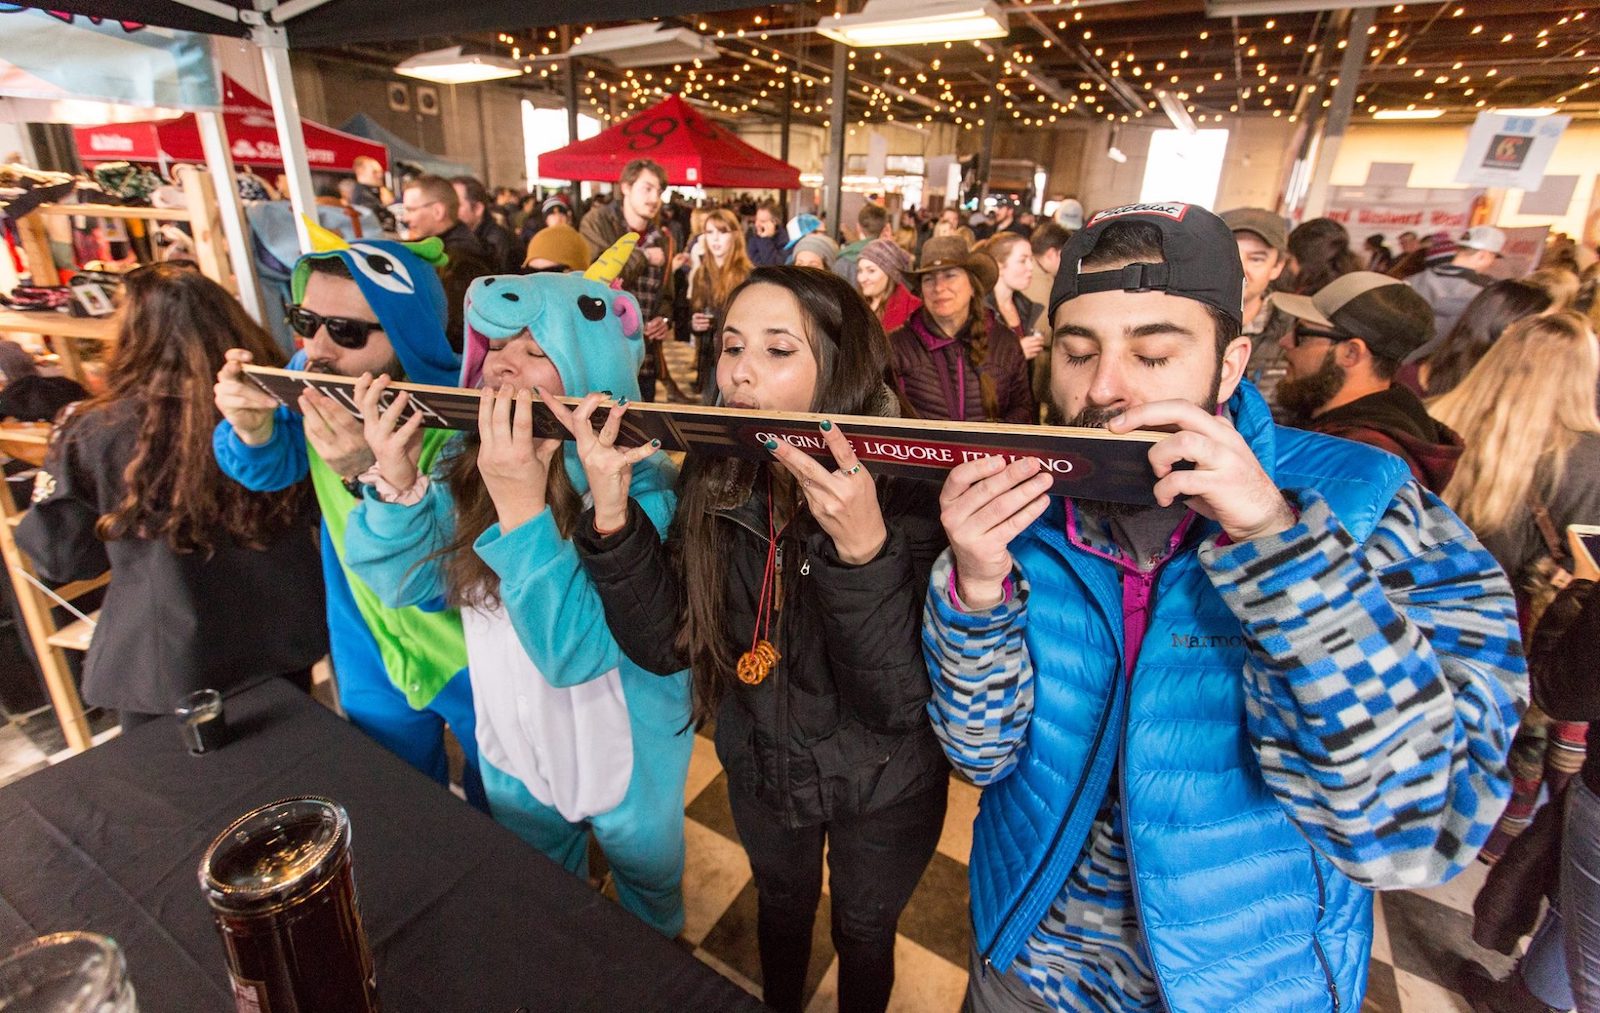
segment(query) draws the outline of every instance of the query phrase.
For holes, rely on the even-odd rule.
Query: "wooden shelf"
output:
[[[88,651],[101,611],[97,610],[89,616],[91,621],[75,620],[47,637],[46,642],[52,646],[82,652]]]
[[[46,203],[35,209],[37,213],[75,216],[84,216],[105,218],[155,220],[164,221],[190,221],[192,217],[189,209],[162,209],[143,207],[89,204],[62,204]]]
[[[111,342],[115,340],[116,333],[112,318],[82,318],[56,312],[25,312],[0,308],[0,332],[12,332],[29,333]]]

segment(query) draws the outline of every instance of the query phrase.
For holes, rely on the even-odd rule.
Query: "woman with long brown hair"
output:
[[[711,382],[715,366],[717,341],[720,319],[731,293],[748,278],[753,266],[744,243],[738,217],[733,211],[725,208],[713,211],[705,216],[698,242],[698,259],[691,271],[687,288],[690,312],[690,329],[696,344],[697,384],[703,392]]]
[[[931,485],[872,478],[830,420],[794,438],[830,448],[838,467],[832,472],[775,436],[766,442],[775,460],[762,464],[689,452],[679,487],[681,502],[663,546],[642,504],[628,496],[630,470],[650,448],[622,452],[614,445],[624,414],[618,407],[597,435],[588,422],[602,400],[593,394],[574,411],[546,399],[575,435],[595,499],[574,537],[623,651],[647,670],[666,673],[692,664],[697,716],[715,718],[717,753],[726,771],[733,820],[750,861],[758,898],[757,933],[765,1003],[782,1013],[801,1011],[826,848],[833,940],[839,959],[839,1008],[848,1013],[882,1013],[892,991],[897,920],[935,850],[946,806],[947,765],[925,713],[931,687],[920,647],[920,620],[929,572],[944,542]],[[759,268],[731,299],[720,338],[715,390],[718,403],[739,408],[843,414],[894,415],[897,401],[882,379],[888,355],[883,332],[868,307],[841,277],[808,267]]]
[[[386,378],[362,377],[355,387],[379,479],[350,517],[345,543],[348,564],[389,606],[400,607],[440,600],[460,609],[473,696],[478,766],[493,817],[572,873],[586,878],[590,834],[608,858],[621,905],[668,938],[682,930],[683,794],[692,744],[688,675],[681,671],[664,678],[640,669],[621,654],[572,544],[588,486],[571,444],[532,436],[533,393],[582,393],[603,386],[625,399],[638,396],[637,369],[644,354],[642,319],[632,296],[609,289],[604,267],[588,274],[482,277],[470,288],[464,316],[467,327],[461,386],[483,388],[478,432],[464,435],[440,460],[431,478],[417,469],[422,415],[404,420],[406,394],[385,405]],[[661,454],[635,468],[630,489],[663,529],[674,509],[673,469]],[[627,252],[600,261],[620,265]]]
[[[128,274],[104,393],[76,407],[57,432],[16,538],[45,579],[60,582],[94,577],[110,568],[111,579],[85,665],[83,693],[87,703],[120,710],[125,727],[172,711],[184,695],[203,688],[225,691],[280,674],[309,690],[310,668],[328,649],[314,500],[300,487],[273,493],[252,492],[224,477],[215,462],[211,437],[220,417],[210,393],[228,349],[245,348],[263,365],[283,363],[275,343],[221,286],[188,268],[161,263]]]
[[[1027,238],[1017,233],[1006,231],[997,234],[976,247],[978,252],[986,253],[996,263],[998,270],[996,281],[985,301],[987,307],[1017,336],[1025,357],[1031,363],[1044,348],[1044,338],[1037,325],[1044,309],[1027,297],[1025,292],[1031,283],[1035,267],[1031,247]]]
[[[924,245],[919,268],[908,273],[917,279],[923,304],[902,328],[890,335],[892,375],[899,391],[919,417],[926,419],[1027,423],[1038,422],[1028,365],[1016,334],[986,305],[985,298],[997,282],[998,268],[990,256],[972,249],[957,236],[935,236]]]
[[[1517,320],[1551,309],[1551,297],[1542,290],[1520,281],[1500,280],[1487,285],[1474,297],[1449,331],[1423,347],[1396,373],[1395,382],[1409,388],[1421,398],[1439,397],[1451,391],[1462,381],[1507,328]]]

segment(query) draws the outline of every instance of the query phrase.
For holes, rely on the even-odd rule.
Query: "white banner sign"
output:
[[[1507,116],[1495,113],[1480,112],[1470,133],[1465,153],[1455,178],[1457,182],[1474,185],[1537,190],[1554,149],[1570,120],[1569,116]]]
[[[1375,234],[1382,235],[1392,251],[1399,252],[1395,241],[1401,233],[1413,232],[1424,242],[1430,234],[1442,232],[1456,239],[1468,228],[1473,205],[1481,191],[1442,188],[1351,187],[1331,187],[1325,216],[1345,226],[1350,236],[1351,246],[1364,261],[1365,251],[1362,246],[1367,237]]]

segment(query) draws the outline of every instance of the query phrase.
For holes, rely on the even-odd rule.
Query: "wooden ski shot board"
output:
[[[1151,506],[1155,479],[1147,458],[1148,450],[1165,434],[1143,431],[1119,435],[1099,429],[942,421],[732,409],[692,405],[631,402],[623,419],[617,445],[630,448],[658,439],[664,452],[690,451],[762,461],[772,459],[761,441],[782,438],[831,467],[835,462],[817,426],[827,417],[847,436],[859,460],[872,472],[940,482],[955,465],[991,455],[1038,458],[1055,480],[1050,494]],[[476,431],[481,393],[477,390],[396,382],[387,387],[384,404],[401,390],[411,393],[411,411],[422,411],[429,427]],[[298,412],[299,392],[309,386],[332,398],[350,413],[359,415],[350,377],[245,365],[244,374],[282,404]],[[570,439],[570,434],[537,399],[534,429],[536,437]],[[604,409],[596,411],[590,421],[598,431],[608,417]],[[560,401],[574,406],[580,399],[567,397]]]

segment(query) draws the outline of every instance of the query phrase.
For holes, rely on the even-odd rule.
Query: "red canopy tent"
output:
[[[81,159],[88,164],[122,160],[138,162],[204,162],[204,155],[194,114],[167,121],[112,124],[74,129]],[[236,164],[275,168],[283,163],[271,106],[231,79],[224,76],[224,118],[231,154]],[[311,170],[351,172],[355,158],[368,155],[387,167],[388,155],[384,145],[308,121],[303,122],[307,156]]]
[[[648,158],[664,166],[670,184],[791,190],[800,188],[799,169],[766,154],[702,116],[680,96],[673,95],[595,136],[538,156],[539,177],[555,179],[617,181],[624,166],[633,159]]]

